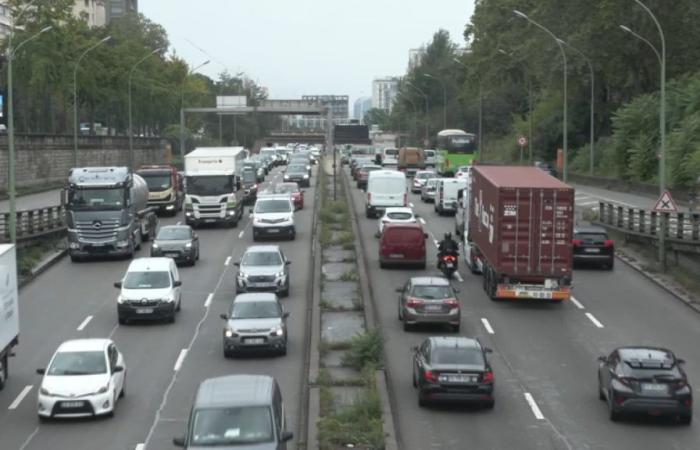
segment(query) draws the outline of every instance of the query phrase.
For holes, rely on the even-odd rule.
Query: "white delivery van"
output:
[[[398,160],[399,150],[395,148],[386,148],[382,150],[381,162],[382,166],[398,166]]]
[[[0,247],[0,391],[4,388],[9,373],[8,366],[8,359],[13,353],[13,347],[18,344],[19,334],[18,295],[17,277],[16,254],[14,245],[6,244],[1,244]]]
[[[366,209],[366,216],[369,218],[373,217],[377,218],[381,216],[387,207],[403,207],[407,206],[407,183],[405,173],[394,170],[376,170],[369,173],[367,186]]]
[[[445,178],[441,178],[437,183],[435,194],[434,205],[435,212],[441,215],[446,214],[456,214],[458,207],[458,203],[459,191],[465,189],[467,186],[467,179]]]

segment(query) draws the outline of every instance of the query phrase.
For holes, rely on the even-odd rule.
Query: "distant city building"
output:
[[[345,95],[303,95],[301,100],[314,101],[319,101],[322,105],[330,107],[334,118],[349,118],[349,96]]]
[[[138,0],[106,0],[108,4],[107,5],[107,24],[113,20],[124,16],[130,13],[138,13]]]
[[[101,27],[106,25],[107,21],[107,9],[106,5],[109,0],[75,0],[75,3],[73,7],[73,15],[76,17],[84,17],[87,21],[88,27]]]
[[[6,0],[0,0],[0,38],[3,38],[9,34],[11,30],[12,26],[12,21],[11,12],[8,6]]]
[[[390,113],[398,90],[398,85],[399,77],[385,77],[373,80],[372,93],[372,108],[381,109]]]
[[[292,115],[290,116],[282,116],[282,131],[287,132],[312,132],[321,133],[326,131],[327,118],[320,116]],[[347,118],[334,118],[333,121],[334,125],[343,124],[349,124],[352,119],[345,117]]]
[[[421,48],[410,49],[409,54],[408,71],[415,69],[419,65],[420,65],[424,56],[426,51],[425,47],[419,47]]]
[[[357,120],[363,120],[364,116],[372,107],[372,97],[361,97],[356,99],[353,105],[353,118]]]

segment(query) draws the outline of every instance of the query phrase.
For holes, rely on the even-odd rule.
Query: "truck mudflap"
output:
[[[533,285],[522,285],[514,286],[510,285],[498,284],[495,297],[505,299],[528,300],[532,299],[541,300],[539,299],[562,301],[569,300],[571,296],[571,287],[562,287],[555,289],[548,289],[543,286]]]

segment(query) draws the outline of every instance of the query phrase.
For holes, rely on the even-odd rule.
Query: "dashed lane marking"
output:
[[[240,239],[242,238],[244,234],[244,230],[240,232],[238,236],[239,240]]]
[[[573,304],[579,309],[585,309],[585,308],[575,297],[571,296],[571,298],[570,298]]]
[[[464,280],[459,272],[455,272],[455,276],[456,278],[459,282],[463,282]]]
[[[421,223],[421,224],[425,225],[426,223],[426,222],[423,218],[419,218],[419,220]]]
[[[494,330],[488,320],[489,319],[483,318],[481,318],[482,323],[489,334],[495,334]]]
[[[533,413],[538,420],[543,420],[544,416],[538,406],[532,395],[528,392],[527,391],[524,395]]]
[[[145,450],[145,447],[144,443],[140,443],[136,445],[135,450]]]
[[[435,238],[433,241],[435,246],[438,247],[439,247],[439,243]]]
[[[183,364],[188,351],[188,349],[182,349],[175,363],[174,367],[174,371],[177,372],[179,371]]]
[[[86,317],[77,328],[77,331],[83,331],[93,318],[93,317],[94,316],[90,315]]]
[[[233,257],[229,256],[228,256],[225,261],[224,265],[226,266],[230,265],[231,259]]]
[[[414,204],[410,202],[409,204],[410,208],[414,208]]]
[[[604,326],[594,315],[589,312],[587,312],[586,315],[589,319],[596,327],[600,328],[604,328]]]
[[[34,385],[26,385],[11,404],[9,405],[8,410],[15,410],[32,389]]]
[[[208,308],[210,306],[213,299],[214,294],[213,293],[209,293],[205,301],[204,306],[206,308]]]

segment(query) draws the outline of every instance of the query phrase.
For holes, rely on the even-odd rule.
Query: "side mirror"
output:
[[[401,287],[397,287],[396,289],[395,287],[395,291],[399,293],[402,293],[403,292],[403,288]]]
[[[249,213],[252,217],[254,213],[254,212],[253,208],[252,208],[250,210],[249,208]]]
[[[454,292],[456,293],[460,293],[460,290],[456,288],[453,288]]]
[[[194,240],[198,240],[198,236],[197,234],[193,234],[193,238]]]
[[[282,316],[282,317],[286,319],[287,318],[291,315],[290,314],[289,312],[284,312]]]
[[[186,439],[184,436],[179,437],[173,438],[173,444],[178,447],[184,448]]]
[[[412,346],[411,349],[412,351],[417,352],[418,352],[418,346]]]
[[[292,262],[288,260],[286,262],[285,260],[285,265],[291,265]]]
[[[240,265],[240,262],[234,262],[233,265],[237,267],[240,267],[241,263]]]
[[[428,233],[424,233],[423,236],[424,234],[424,239],[427,239],[428,237]]]
[[[486,347],[485,349],[484,347],[484,352],[488,354],[494,353],[492,352],[494,351],[490,348]]]
[[[38,368],[37,370],[36,368],[36,373],[40,375],[44,375],[46,371],[46,369],[42,368]]]
[[[607,357],[605,356],[600,356],[596,359],[599,361],[604,363],[607,362]]]
[[[684,364],[687,362],[683,359],[679,358],[676,359],[677,364]]]
[[[114,285],[115,288],[122,288],[123,283],[121,282],[123,281],[117,281],[119,282],[115,282]]]
[[[229,318],[227,314],[223,313],[221,315],[220,313],[220,318],[224,320],[228,320],[228,318]]]
[[[177,280],[173,282],[173,286],[175,287],[179,287],[182,286],[182,281],[178,280]]]
[[[282,442],[286,442],[292,439],[293,437],[293,433],[288,431],[283,431],[281,435],[281,440]]]
[[[115,366],[112,371],[113,371],[113,373],[123,372],[124,371],[124,367],[122,366]]]
[[[415,219],[416,218],[420,218],[422,216],[419,214],[414,214]]]

